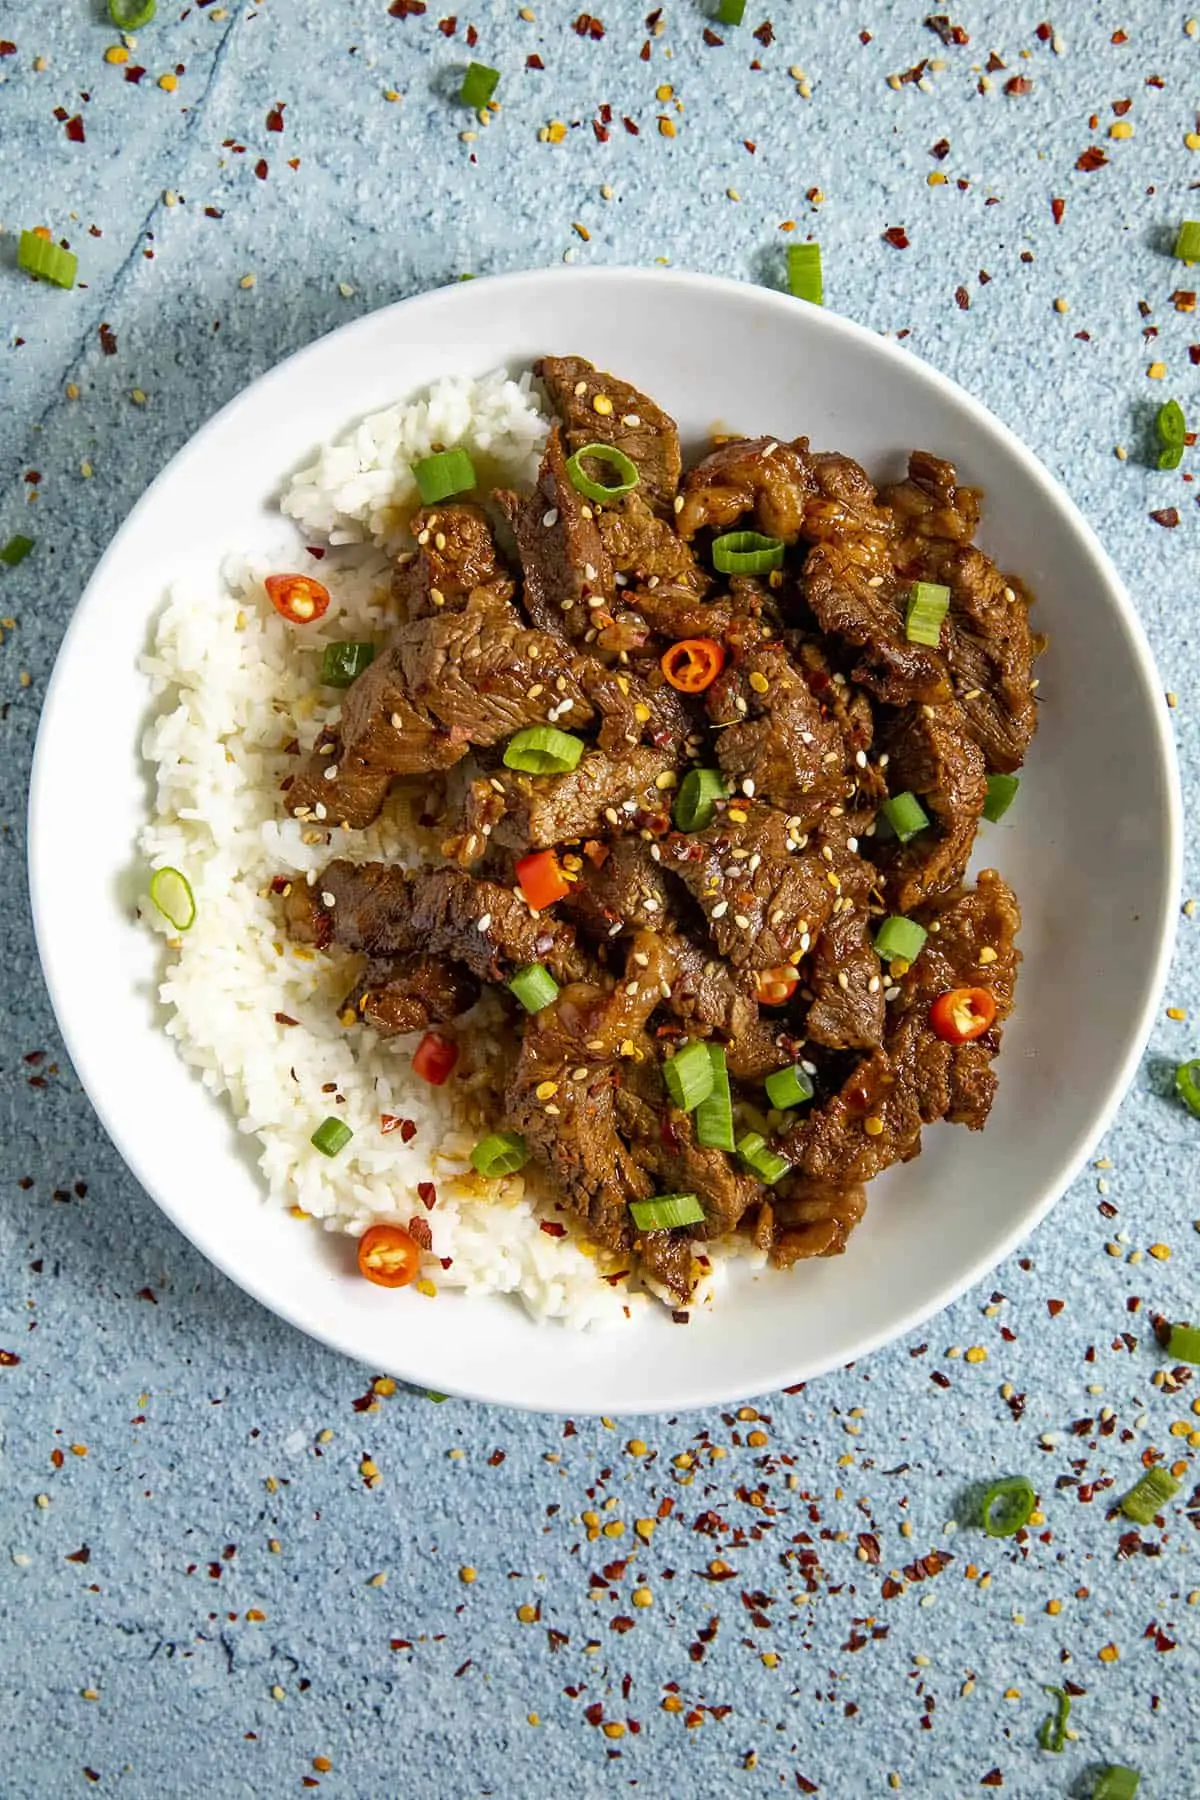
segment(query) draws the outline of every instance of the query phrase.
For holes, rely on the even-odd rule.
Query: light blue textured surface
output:
[[[1090,1792],[1085,1771],[1112,1758],[1144,1770],[1144,1800],[1195,1797],[1200,1587],[1195,1486],[1193,1387],[1164,1393],[1149,1314],[1200,1315],[1196,1124],[1168,1098],[1169,1066],[1200,1047],[1193,1023],[1163,1020],[1099,1168],[1082,1178],[1021,1254],[913,1341],[759,1409],[626,1425],[542,1420],[398,1393],[355,1411],[370,1378],[261,1312],[198,1259],[123,1172],[63,1059],[37,973],[23,886],[23,798],[39,704],[70,609],[111,533],[155,472],[217,406],[282,355],[354,315],[457,275],[559,261],[652,262],[779,282],[787,218],[821,237],[829,305],[893,332],[994,407],[1066,482],[1130,582],[1171,690],[1188,795],[1197,783],[1196,512],[1187,480],[1144,467],[1152,409],[1169,391],[1200,418],[1200,384],[1187,354],[1200,323],[1168,302],[1190,275],[1166,254],[1200,167],[1185,145],[1200,94],[1200,41],[1166,0],[1061,5],[1061,52],[1036,36],[1042,0],[963,0],[970,46],[942,49],[918,3],[749,4],[746,28],[710,47],[694,0],[670,0],[656,37],[643,0],[599,0],[603,40],[577,36],[575,2],[484,0],[442,36],[438,8],[401,20],[380,0],[165,6],[132,52],[141,84],[102,58],[117,39],[98,0],[12,0],[0,10],[1,541],[20,529],[38,540],[24,568],[0,572],[0,694],[3,997],[0,1345],[20,1361],[0,1368],[0,1797],[20,1800],[88,1791],[219,1800],[320,1789],[357,1799],[619,1793],[954,1797],[1004,1790],[1025,1800]],[[1150,1444],[1188,1465],[1180,1500],[1126,1561],[1105,1505],[1132,1483]],[[1024,1546],[991,1542],[967,1524],[971,1483],[1019,1469],[1037,1481],[1046,1521]],[[43,221],[79,251],[81,284],[72,294],[36,287],[15,270],[15,231]],[[474,19],[479,58],[503,70],[498,120],[464,144],[472,119],[450,103]],[[1084,1687],[1061,1758],[1037,1750],[1045,1682]],[[1197,1001],[1194,929],[1185,918],[1169,1002]],[[1129,99],[1133,139],[1112,140],[1113,102]],[[929,57],[928,89],[886,81]],[[54,109],[82,119],[87,141],[72,142]],[[1074,165],[1091,143],[1110,159],[1089,173]],[[586,1512],[623,1528],[589,1542]],[[570,127],[561,146],[538,140],[552,118]],[[603,103],[614,111],[607,144],[591,128]],[[775,44],[749,36],[773,9]],[[1006,65],[978,90],[993,49]],[[1000,1384],[1026,1397],[1016,1421]]]

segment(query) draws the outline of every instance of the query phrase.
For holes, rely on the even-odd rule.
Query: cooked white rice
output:
[[[499,1003],[486,997],[464,1023],[460,1067],[444,1088],[433,1088],[411,1073],[412,1037],[383,1041],[362,1027],[342,1028],[336,1006],[350,983],[333,960],[287,942],[269,885],[280,874],[303,881],[336,855],[420,861],[419,800],[395,798],[366,832],[318,831],[281,813],[279,783],[298,763],[283,747],[294,738],[306,752],[337,719],[337,706],[316,678],[326,642],[383,635],[389,622],[389,555],[404,539],[397,511],[415,496],[411,464],[439,444],[465,443],[514,485],[532,481],[547,428],[531,386],[497,374],[478,381],[455,377],[435,384],[426,398],[370,417],[293,478],[282,501],[308,541],[348,546],[317,562],[287,543],[277,559],[229,560],[218,592],[178,587],[168,598],[143,665],[158,700],[142,749],[156,773],[156,800],[139,845],[149,868],[171,866],[186,873],[195,894],[196,922],[181,938],[146,904],[167,942],[160,996],[170,1012],[167,1031],[214,1095],[225,1097],[241,1132],[259,1140],[259,1167],[271,1201],[357,1237],[371,1222],[426,1219],[434,1240],[422,1287],[518,1294],[532,1314],[580,1325],[623,1321],[647,1298],[602,1278],[617,1267],[572,1233],[558,1238],[540,1229],[541,1219],[557,1218],[520,1174],[489,1183],[470,1170],[469,1151],[492,1119],[490,1080],[502,1057]],[[322,621],[299,632],[273,611],[262,584],[265,574],[300,561],[330,587],[334,603]],[[333,1160],[313,1149],[310,1134],[328,1113],[346,1121],[355,1136]],[[379,1129],[382,1115],[414,1122],[415,1137]],[[432,1180],[437,1193],[431,1209],[417,1191]]]

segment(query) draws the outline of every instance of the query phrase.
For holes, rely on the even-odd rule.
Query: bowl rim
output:
[[[477,303],[480,293],[509,293],[531,286],[601,289],[648,282],[675,288],[684,301],[718,295],[782,315],[804,305],[820,333],[901,368],[963,413],[970,428],[988,434],[1080,538],[1119,616],[1134,654],[1134,672],[1148,699],[1162,793],[1168,872],[1153,930],[1156,952],[1139,1008],[1126,1033],[1126,1049],[1087,1125],[1065,1149],[1033,1205],[1025,1209],[1006,1234],[936,1291],[881,1327],[863,1330],[851,1347],[809,1360],[799,1375],[784,1364],[753,1378],[753,1394],[772,1393],[791,1381],[813,1379],[895,1342],[942,1311],[998,1266],[1042,1221],[1076,1177],[1119,1109],[1147,1046],[1173,954],[1182,877],[1182,797],[1176,749],[1169,726],[1158,668],[1131,595],[1099,538],[1069,493],[1013,431],[973,394],[900,343],[840,314],[799,302],[784,292],[725,277],[680,270],[615,265],[520,270],[424,290],[335,327],[253,377],[174,452],[119,526],[86,582],[60,644],[38,722],[27,808],[27,867],[35,941],[58,1030],[90,1105],[133,1177],[188,1241],[232,1282],[287,1323],[358,1362],[362,1354],[350,1334],[315,1317],[238,1265],[222,1241],[208,1241],[203,1220],[185,1213],[150,1180],[134,1129],[96,1097],[91,1075],[100,1052],[60,979],[56,945],[40,895],[51,874],[41,820],[73,642],[93,594],[102,589],[123,540],[152,508],[177,462],[224,429],[228,420],[273,379],[302,376],[308,362],[328,353],[329,344],[380,329],[382,320]],[[633,1415],[704,1407],[729,1401],[729,1390],[711,1381],[705,1388],[632,1404],[576,1403],[569,1411]],[[541,1413],[558,1409],[490,1382],[485,1361],[476,1380],[455,1382],[451,1391],[459,1397]],[[422,1387],[426,1378],[405,1367],[404,1342],[400,1342],[393,1373]]]

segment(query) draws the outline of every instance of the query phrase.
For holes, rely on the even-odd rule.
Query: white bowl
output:
[[[856,1358],[915,1326],[989,1271],[1052,1206],[1109,1122],[1142,1052],[1168,963],[1179,878],[1179,797],[1161,687],[1129,595],[1079,512],[1027,449],[974,399],[895,344],[832,314],[759,288],[674,272],[553,270],[471,282],[395,305],[332,333],[256,382],[202,429],[139,502],[95,572],[65,638],[43,712],[30,801],[30,874],[39,950],[66,1046],[95,1108],[135,1176],[194,1244],[240,1285],[297,1326],[371,1366],[436,1390],[546,1410],[614,1413],[699,1406],[772,1390]],[[657,1310],[624,1330],[596,1335],[532,1323],[515,1301],[422,1297],[367,1287],[326,1238],[267,1206],[226,1113],[185,1069],[162,1030],[153,995],[159,940],[132,920],[127,871],[148,793],[136,750],[149,696],[135,663],[167,582],[185,573],[215,577],[222,554],[279,541],[276,485],[310,445],[442,374],[523,365],[544,352],[580,352],[652,393],[696,444],[717,424],[848,451],[879,479],[899,475],[910,447],[931,448],[986,492],[982,545],[1032,587],[1049,648],[1040,665],[1040,725],[1017,803],[1001,826],[982,828],[979,864],[995,863],[1017,888],[1025,919],[1016,1010],[999,1059],[1000,1095],[982,1136],[944,1125],[928,1129],[921,1158],[871,1184],[869,1211],[843,1257],[737,1277],[720,1306],[683,1329]]]

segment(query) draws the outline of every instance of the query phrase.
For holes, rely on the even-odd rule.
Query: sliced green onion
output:
[[[1011,1536],[1028,1524],[1036,1505],[1036,1495],[1031,1483],[1023,1475],[1003,1479],[991,1485],[984,1494],[981,1505],[981,1524],[986,1535],[995,1538]]]
[[[378,649],[373,643],[362,641],[337,641],[326,646],[323,656],[320,681],[326,686],[349,687],[375,659]]]
[[[685,1193],[660,1196],[647,1200],[630,1202],[629,1210],[639,1230],[648,1231],[673,1228],[703,1222],[705,1216],[702,1205],[695,1194]]]
[[[1195,1059],[1178,1066],[1175,1072],[1174,1083],[1176,1092],[1192,1114],[1200,1118],[1200,1059]]]
[[[706,1046],[713,1073],[713,1085],[711,1093],[697,1107],[694,1115],[696,1142],[701,1148],[711,1148],[733,1152],[734,1142],[731,1096],[725,1048],[711,1043]]]
[[[464,104],[476,109],[486,106],[493,94],[500,78],[500,71],[472,60],[466,71],[460,92],[460,99]]]
[[[714,1072],[707,1045],[701,1042],[691,1041],[686,1044],[669,1060],[663,1063],[663,1078],[672,1102],[682,1110],[690,1112],[711,1095],[714,1085]]]
[[[950,591],[948,587],[939,584],[917,581],[911,588],[906,611],[905,632],[908,641],[936,648],[940,645],[941,628],[949,607]]]
[[[881,959],[887,961],[902,960],[912,963],[922,949],[928,935],[925,929],[915,921],[899,915],[891,915],[886,919],[876,935],[874,948]]]
[[[988,776],[986,797],[981,815],[990,822],[999,822],[1011,805],[1019,788],[1019,778],[1010,774],[999,773]]]
[[[1200,221],[1185,220],[1180,224],[1173,251],[1175,258],[1188,262],[1200,261]]]
[[[1140,1774],[1124,1765],[1110,1765],[1100,1772],[1092,1792],[1092,1800],[1134,1800],[1140,1784]]]
[[[486,1177],[493,1178],[516,1172],[524,1166],[529,1158],[525,1138],[520,1133],[507,1131],[489,1135],[476,1144],[471,1153],[470,1160],[477,1172]]]
[[[1070,1697],[1063,1688],[1044,1685],[1043,1691],[1055,1697],[1057,1702],[1056,1711],[1045,1719],[1038,1733],[1038,1741],[1041,1749],[1059,1754],[1065,1749],[1067,1728],[1071,1707]]]
[[[444,1403],[449,1399],[448,1395],[431,1390],[424,1390],[424,1397],[431,1402],[438,1404]]]
[[[534,964],[519,969],[507,985],[526,1012],[535,1013],[552,1003],[559,993],[559,986],[544,965]]]
[[[1172,398],[1161,405],[1156,416],[1156,431],[1161,445],[1183,447],[1186,435],[1186,423],[1184,414],[1177,401]]]
[[[1157,1465],[1148,1469],[1119,1503],[1119,1510],[1137,1524],[1149,1524],[1163,1508],[1178,1492],[1182,1484],[1166,1469]]]
[[[66,289],[74,288],[78,261],[75,254],[66,250],[31,231],[22,231],[19,240],[17,261],[19,267],[31,275],[48,281],[53,285]]]
[[[814,1092],[813,1082],[805,1070],[798,1064],[774,1072],[766,1078],[764,1085],[772,1106],[780,1110],[785,1110],[810,1100]]]
[[[720,0],[715,17],[717,22],[727,25],[737,26],[743,23],[746,4],[746,0]]]
[[[770,1150],[761,1134],[751,1131],[745,1133],[738,1139],[736,1147],[738,1156],[766,1185],[773,1185],[792,1167],[786,1158]]]
[[[470,455],[461,447],[441,451],[419,461],[412,467],[422,504],[431,505],[475,487],[477,483],[476,473]]]
[[[10,567],[18,566],[30,553],[34,547],[35,540],[21,534],[15,534],[0,550],[0,562]]]
[[[1181,446],[1173,445],[1162,449],[1159,453],[1156,466],[1160,470],[1173,470],[1179,467],[1182,461],[1183,451]]]
[[[156,15],[156,0],[108,0],[108,7],[110,18],[117,29],[127,32],[138,30],[150,23]]]
[[[149,885],[150,899],[161,915],[179,932],[188,930],[196,918],[196,909],[193,891],[186,877],[174,867],[164,867],[155,871]]]
[[[906,791],[883,802],[881,810],[901,843],[905,843],[929,826],[929,818],[915,795]]]
[[[791,295],[817,305],[823,304],[823,283],[820,245],[816,243],[799,243],[788,247],[787,254],[788,284]]]
[[[354,1135],[352,1129],[336,1116],[328,1116],[312,1134],[309,1142],[324,1155],[331,1158],[337,1156]]]
[[[673,821],[678,830],[688,832],[704,830],[711,824],[715,813],[715,801],[729,797],[722,773],[713,769],[690,769],[680,784],[673,811]]]
[[[532,774],[560,774],[569,772],[577,766],[584,751],[584,741],[575,736],[549,726],[535,726],[520,731],[508,742],[503,755],[504,765],[510,769]]]
[[[1184,1324],[1171,1325],[1169,1339],[1166,1347],[1167,1353],[1179,1361],[1193,1365],[1200,1364],[1200,1328]]]
[[[587,498],[599,502],[624,496],[638,486],[640,478],[636,464],[616,446],[597,442],[582,447],[567,460],[566,471],[573,486]],[[609,466],[617,473],[618,480],[610,485],[588,475],[581,462],[584,457]]]
[[[719,572],[729,574],[752,574],[768,572],[781,566],[784,558],[784,546],[781,540],[748,530],[726,533],[714,539],[711,546],[713,565]]]

